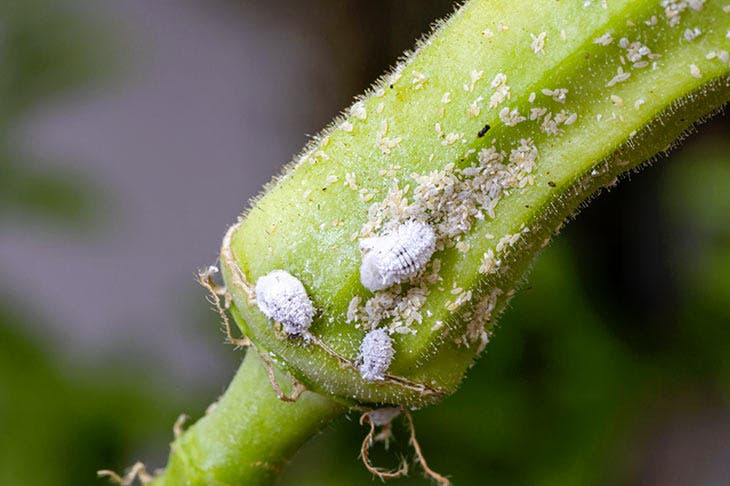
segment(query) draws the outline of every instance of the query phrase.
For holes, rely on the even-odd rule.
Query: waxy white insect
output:
[[[401,408],[397,407],[384,407],[367,412],[367,416],[372,423],[377,426],[386,426],[392,422],[396,418],[401,414]]]
[[[301,281],[284,270],[275,270],[257,280],[255,289],[257,306],[266,316],[281,324],[286,334],[291,335],[300,335],[308,331],[315,313],[315,309]]]
[[[399,225],[394,229],[381,236],[362,239],[360,246],[365,253],[361,264],[360,273],[361,282],[367,289],[374,291],[386,289],[396,283],[402,282],[417,274],[429,261],[435,251],[436,237],[434,230],[430,225],[415,221],[410,221]]]
[[[375,329],[368,332],[360,345],[359,370],[363,379],[369,381],[384,380],[384,374],[388,369],[395,353],[390,336],[382,329]]]

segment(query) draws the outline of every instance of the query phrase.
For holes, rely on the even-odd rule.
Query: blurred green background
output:
[[[242,356],[223,343],[216,319],[191,278],[196,267],[213,262],[221,234],[250,197],[301,145],[396,59],[431,22],[452,10],[449,1],[246,1],[115,2],[107,1],[0,0],[0,485],[95,485],[97,468],[122,469],[141,458],[153,468],[163,466],[174,420],[182,411],[197,418],[225,387]],[[592,202],[541,257],[504,317],[494,338],[460,391],[438,407],[414,413],[418,435],[432,467],[449,475],[456,485],[723,485],[730,484],[730,156],[730,119],[720,114],[673,153]],[[364,432],[353,415],[333,425],[303,448],[279,483],[311,485],[372,484],[357,456]],[[397,464],[397,454],[408,454],[406,431],[400,423],[390,451],[375,450],[373,459],[384,466]],[[415,468],[411,477],[394,484],[426,484]]]

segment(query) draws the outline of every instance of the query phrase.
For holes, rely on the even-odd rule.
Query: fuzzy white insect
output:
[[[389,424],[396,418],[401,414],[401,408],[397,407],[384,407],[367,412],[368,417],[373,424],[377,426],[385,426]]]
[[[540,54],[538,53],[544,52],[545,42],[546,37],[547,33],[546,32],[542,32],[535,36],[534,34],[530,34],[532,41],[530,45],[531,48],[535,54]]]
[[[388,369],[395,353],[392,344],[392,340],[385,330],[381,329],[374,329],[367,333],[363,340],[360,347],[359,368],[362,378],[368,381],[384,380],[384,374]]]
[[[257,280],[255,289],[257,306],[266,316],[281,324],[288,335],[302,335],[309,329],[315,313],[315,309],[301,281],[284,270],[275,270]]]
[[[702,76],[701,72],[698,66],[693,63],[689,67],[691,76],[697,78],[701,78]]]
[[[361,249],[365,252],[360,269],[360,276],[362,284],[369,290],[374,291],[386,289],[396,283],[402,282],[417,274],[430,260],[435,250],[436,238],[435,232],[430,225],[415,221],[409,221],[398,226],[393,230],[381,236],[363,239],[360,245]]]

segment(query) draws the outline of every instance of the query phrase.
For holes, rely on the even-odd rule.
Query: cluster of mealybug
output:
[[[266,316],[281,324],[286,334],[293,336],[301,335],[308,331],[315,313],[315,309],[301,281],[284,270],[275,270],[257,280],[255,289],[257,306]]]
[[[365,252],[360,270],[362,284],[371,291],[382,290],[417,275],[425,266],[431,258],[436,248],[436,234],[430,225],[415,221],[410,221],[400,225],[378,237],[364,239],[361,243],[361,249]],[[315,313],[315,308],[300,280],[284,270],[274,270],[257,280],[255,288],[257,306],[267,317],[281,324],[285,333],[290,336],[307,336]],[[357,365],[363,379],[369,381],[383,380],[395,353],[391,337],[382,329],[374,329],[367,333],[361,344]]]
[[[394,229],[381,236],[363,239],[360,244],[361,249],[365,252],[360,269],[360,276],[362,284],[369,290],[374,291],[386,289],[394,284],[402,282],[414,276],[425,267],[435,251],[436,237],[434,230],[430,225],[415,221],[410,221],[399,225]]]
[[[370,381],[383,380],[385,373],[388,369],[395,353],[392,344],[392,340],[385,330],[381,329],[375,329],[368,332],[364,338],[360,347],[359,370],[363,379]]]

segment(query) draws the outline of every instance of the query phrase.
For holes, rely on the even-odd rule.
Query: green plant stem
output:
[[[212,410],[173,442],[168,468],[151,483],[156,486],[169,485],[255,485],[270,484],[288,460],[304,442],[317,433],[323,426],[346,410],[342,405],[315,393],[306,392],[294,403],[280,401],[273,391],[261,359],[252,349],[247,355],[231,384]],[[279,375],[280,382],[286,383],[286,377]]]
[[[456,389],[473,359],[488,341],[496,315],[506,304],[535,256],[567,217],[602,187],[612,185],[616,178],[663,151],[696,122],[730,101],[730,64],[727,59],[730,14],[719,0],[665,7],[657,0],[622,0],[578,2],[474,0],[466,4],[397,69],[318,138],[241,220],[228,231],[221,251],[221,269],[231,301],[230,313],[252,343],[313,390],[374,408],[382,404],[415,408],[435,403]],[[271,481],[293,451],[345,407],[311,392],[294,404],[277,401],[258,359],[250,354],[217,408],[174,442],[169,467],[154,484],[260,484]],[[436,255],[439,261],[433,282],[420,281],[422,293],[410,298],[407,286],[373,296],[359,281],[362,240],[411,213],[442,227],[444,246]],[[255,281],[275,269],[284,269],[301,280],[317,310],[309,341],[285,336],[256,305]],[[392,326],[395,356],[384,381],[365,382],[356,366],[362,338],[371,326]],[[466,194],[478,192],[484,201],[463,210],[466,229],[448,233],[461,225],[448,218]],[[367,302],[388,307],[373,324],[367,320]],[[493,203],[494,214],[485,214],[483,205]]]
[[[245,335],[315,391],[347,400],[421,407],[436,403],[457,388],[478,350],[485,346],[498,313],[504,308],[538,252],[565,219],[602,187],[612,185],[616,178],[664,150],[697,121],[730,100],[730,69],[727,59],[730,14],[718,0],[666,9],[659,0],[626,0],[592,1],[474,0],[466,3],[402,64],[318,138],[229,231],[221,256],[221,270],[232,298],[233,315]],[[361,243],[410,217],[428,222],[439,230],[444,249],[434,254],[434,284],[421,279],[415,293],[408,285],[371,293],[360,283]],[[253,288],[258,279],[276,269],[285,270],[300,279],[318,311],[310,331],[328,347],[292,345],[256,306]],[[393,379],[366,383],[354,365],[365,334],[373,326],[390,327],[395,354],[389,369]],[[476,194],[479,202],[463,204]]]

